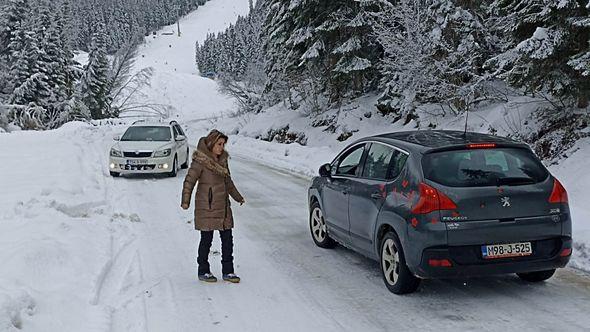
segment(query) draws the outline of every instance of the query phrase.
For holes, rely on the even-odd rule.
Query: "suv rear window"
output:
[[[502,185],[517,185],[538,183],[545,180],[549,173],[536,157],[529,150],[516,148],[499,148],[497,149],[476,149],[438,152],[424,155],[422,162],[425,178],[440,184],[453,187],[497,186]]]

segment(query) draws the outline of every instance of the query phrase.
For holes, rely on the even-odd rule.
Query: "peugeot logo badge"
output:
[[[509,207],[511,206],[510,202],[510,198],[506,196],[502,197],[501,198],[502,207]]]
[[[135,151],[135,154],[138,155],[139,155],[140,152],[139,151]]]

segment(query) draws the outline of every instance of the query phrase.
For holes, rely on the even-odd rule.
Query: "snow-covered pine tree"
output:
[[[46,128],[44,122],[47,111],[44,107],[40,105],[49,94],[46,83],[45,75],[40,69],[38,60],[42,54],[42,50],[40,50],[37,43],[37,39],[34,32],[30,30],[28,26],[21,26],[16,32],[11,42],[9,47],[13,50],[10,71],[10,80],[9,85],[13,88],[9,96],[8,101],[12,110],[9,114],[9,120],[24,129],[42,129]]]
[[[290,96],[290,86],[286,68],[288,64],[289,50],[285,44],[292,34],[293,28],[288,8],[288,1],[282,0],[268,0],[268,10],[264,18],[263,29],[262,33],[264,42],[263,48],[265,72],[268,77],[267,83],[264,90],[266,99],[269,104],[275,104]]]
[[[2,11],[0,15],[0,57],[8,57],[12,51],[9,45],[17,31],[27,19],[30,14],[30,6],[28,0],[9,0],[7,4],[2,7]]]
[[[12,43],[19,32],[26,23],[30,15],[30,6],[28,0],[10,0],[2,6],[0,14],[0,102],[10,94],[15,87],[9,83],[11,82],[10,75],[11,67],[17,59],[15,54],[21,51],[13,47],[22,47],[22,43]],[[23,38],[22,34],[19,38]]]
[[[80,88],[80,93],[81,99],[88,109],[92,119],[100,119],[114,116],[118,114],[111,114],[109,107],[111,102],[109,94],[110,90],[109,69],[109,62],[107,57],[105,41],[106,35],[100,26],[93,36],[90,50],[88,63],[84,68],[84,73],[81,79]]]
[[[463,8],[454,1],[410,0],[402,0],[394,4],[381,1],[382,10],[372,15],[375,35],[385,53],[380,65],[383,77],[381,87],[383,92],[377,107],[384,113],[392,113],[399,119],[403,118],[405,122],[417,118],[415,108],[422,103],[443,103],[460,110],[468,109],[478,95],[477,89],[483,80],[481,66],[487,55],[489,38],[477,14],[479,9],[475,6]]]
[[[39,5],[36,20],[34,23],[34,30],[37,44],[41,52],[36,60],[39,72],[43,75],[39,75],[39,85],[36,93],[37,97],[36,104],[44,108],[49,112],[54,113],[56,104],[66,99],[65,82],[65,74],[63,47],[61,43],[61,31],[59,31],[55,23],[55,17],[51,14],[53,10],[50,3],[46,1],[42,1]]]
[[[373,63],[377,62],[382,54],[381,50],[370,36],[372,31],[369,19],[369,16],[374,8],[369,4],[357,1],[347,1],[348,8],[340,7],[339,12],[336,12],[335,17],[338,17],[342,25],[338,30],[340,35],[338,39],[340,45],[331,51],[330,56],[338,60],[332,70],[335,74],[335,79],[338,83],[336,87],[336,91],[342,90],[349,91],[349,97],[355,97],[366,92],[374,90],[378,81],[378,73]]]
[[[9,104],[26,105],[34,102],[37,98],[37,83],[43,74],[40,72],[37,60],[41,52],[38,46],[34,33],[27,28],[21,26],[16,31],[9,46],[12,51],[11,57],[10,76],[9,85],[12,87],[10,96],[8,100]]]
[[[587,1],[577,0],[497,0],[492,4],[491,9],[497,34],[504,36],[504,52],[488,61],[487,66],[497,69],[495,74],[516,87],[520,87],[529,92],[543,92],[560,99],[564,105],[576,105],[582,108],[588,107],[590,91],[590,12]]]

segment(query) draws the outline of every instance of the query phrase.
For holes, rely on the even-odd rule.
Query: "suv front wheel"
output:
[[[336,246],[336,242],[329,236],[327,230],[327,226],[320,206],[318,202],[314,201],[311,206],[310,211],[310,216],[309,221],[310,229],[313,240],[316,245],[322,248],[333,248]]]
[[[404,253],[399,240],[395,233],[391,232],[386,233],[381,242],[380,258],[382,274],[385,284],[390,291],[396,294],[405,294],[415,292],[420,284],[420,280],[412,274],[406,264]]]

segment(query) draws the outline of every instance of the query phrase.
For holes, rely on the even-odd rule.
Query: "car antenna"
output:
[[[464,129],[464,133],[463,135],[465,139],[467,136],[467,130],[468,120],[469,110],[469,106],[466,110],[465,124]]]

